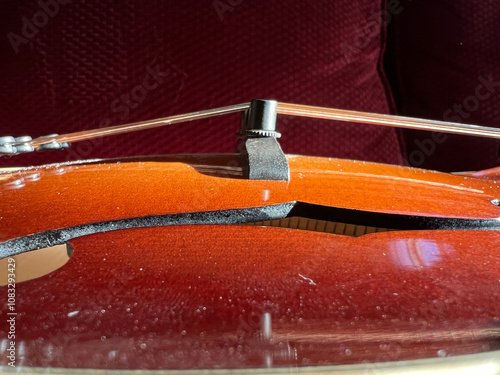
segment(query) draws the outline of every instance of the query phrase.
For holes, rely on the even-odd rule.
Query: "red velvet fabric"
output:
[[[391,35],[389,59],[394,59],[395,65],[388,61],[388,66],[395,69],[388,74],[395,73],[397,84],[395,88],[399,111],[405,115],[474,124],[500,128],[500,8],[496,2],[473,2],[465,0],[407,0],[402,3],[404,9],[389,26]],[[413,131],[404,131],[410,165],[447,171],[476,170],[500,165],[498,141],[472,137],[456,136]]]
[[[268,98],[297,103],[388,113],[391,101],[380,65],[385,39],[380,13],[382,8],[380,0],[287,0],[264,2],[236,0],[123,2],[92,0],[79,2],[66,0],[16,1],[1,1],[2,22],[1,26],[0,125],[0,134],[40,136],[131,122],[250,101],[254,98]],[[0,161],[2,165],[36,164],[85,158],[170,153],[234,152],[235,134],[239,126],[239,116],[232,116],[200,121],[73,145],[70,151],[27,155]],[[281,117],[278,125],[283,134],[282,143],[285,152],[401,163],[402,155],[396,130],[381,127]]]

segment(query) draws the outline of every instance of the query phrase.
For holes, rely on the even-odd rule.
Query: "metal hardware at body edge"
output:
[[[58,150],[70,147],[70,144],[66,142],[62,142],[60,143],[54,140],[53,138],[58,136],[58,134],[52,134],[50,135],[44,136],[34,139],[29,136],[25,136],[17,137],[8,136],[0,137],[0,156],[3,155],[12,156],[35,151],[54,150]],[[35,147],[32,145],[33,141],[38,142],[39,144]],[[47,142],[39,143],[42,139],[47,138]]]

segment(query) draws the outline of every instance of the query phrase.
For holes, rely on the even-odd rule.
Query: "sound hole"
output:
[[[288,218],[255,222],[245,224],[247,225],[273,227],[278,227],[303,230],[349,236],[353,237],[357,237],[368,234],[382,232],[391,231],[394,229],[344,223],[321,220],[311,219],[303,217],[292,217]]]

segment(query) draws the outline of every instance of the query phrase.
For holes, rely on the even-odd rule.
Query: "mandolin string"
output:
[[[406,117],[400,116],[354,111],[312,106],[278,102],[277,110],[278,114],[343,121],[403,128],[442,132],[491,138],[500,139],[500,130],[482,126],[441,121]]]
[[[177,123],[188,122],[201,119],[238,112],[243,112],[249,108],[250,103],[243,103],[235,105],[177,115],[156,119],[108,127],[77,132],[54,136],[42,137],[33,140],[27,143],[34,147],[54,141],[58,143],[71,143],[93,139],[100,137],[115,135],[165,126],[172,125]],[[25,142],[17,142],[13,145]]]
[[[316,118],[385,126],[432,131],[436,131],[464,135],[469,135],[489,138],[500,139],[500,130],[482,126],[416,118],[356,111],[278,102],[277,109],[278,114],[312,118]],[[222,115],[227,114],[247,111],[251,103],[243,103],[234,105],[151,120],[71,133],[61,135],[37,138],[27,143],[34,147],[54,141],[60,143],[72,143],[102,137],[143,130]],[[25,142],[15,142],[14,144],[20,144]]]

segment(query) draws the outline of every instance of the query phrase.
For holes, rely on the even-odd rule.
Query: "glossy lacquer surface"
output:
[[[293,229],[228,225],[194,225],[118,230],[73,239],[74,255],[63,267],[44,277],[16,284],[18,346],[23,348],[17,364],[26,366],[125,369],[232,368],[300,366],[385,362],[486,352],[500,349],[500,233],[496,231],[400,231],[369,234],[358,238]],[[474,218],[499,216],[499,207],[491,203],[499,194],[496,182],[391,166],[329,159],[290,157],[291,182],[246,181],[239,176],[239,168],[232,157],[185,157],[189,164],[167,161],[132,162],[46,167],[2,175],[1,241],[47,230],[92,222],[154,214],[238,208],[297,201],[376,211]],[[5,326],[0,326],[0,338],[6,335]]]
[[[474,178],[381,164],[336,159],[290,156],[291,181],[287,182],[275,181],[251,181],[241,178],[241,171],[236,156],[187,156],[167,159],[163,161],[80,164],[33,168],[23,171],[0,174],[0,241],[57,228],[62,228],[88,223],[143,216],[252,207],[296,201],[363,210],[422,215],[473,218],[494,218],[500,216],[500,208],[490,202],[500,196],[500,183]]]

